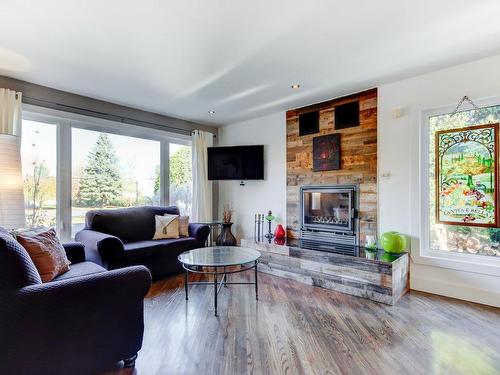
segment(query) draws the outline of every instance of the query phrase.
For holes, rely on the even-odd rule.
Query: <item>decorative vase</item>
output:
[[[365,253],[365,258],[372,260],[375,260],[377,255],[377,251],[370,250],[369,248],[366,248]]]
[[[367,249],[371,249],[375,250],[377,247],[377,243],[376,236],[374,235],[367,235],[366,238],[366,242],[365,246]]]
[[[286,233],[282,225],[280,224],[279,223],[275,229],[274,233],[274,237],[278,239],[282,239],[284,238]]]
[[[237,242],[235,237],[234,236],[231,231],[231,227],[233,223],[223,223],[222,226],[221,232],[217,238],[216,243],[217,246],[236,246]]]
[[[280,238],[275,237],[274,240],[274,244],[279,245],[283,245],[287,242],[286,241],[284,237]]]

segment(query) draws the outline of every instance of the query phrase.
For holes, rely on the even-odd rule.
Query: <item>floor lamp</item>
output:
[[[7,229],[16,229],[25,227],[25,217],[24,198],[19,137],[5,134],[0,134],[0,227]]]

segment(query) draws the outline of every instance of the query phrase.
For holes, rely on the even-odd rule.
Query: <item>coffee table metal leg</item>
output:
[[[214,274],[214,315],[217,316],[217,291],[218,287],[217,276],[218,275]]]
[[[258,273],[257,267],[258,263],[259,262],[255,261],[255,286],[256,300],[258,300],[258,276],[257,271]]]
[[[226,271],[226,267],[224,267],[224,276],[223,274],[224,280],[224,287],[228,288],[227,287],[227,274],[225,273]]]
[[[185,274],[185,299],[188,300],[188,272],[186,269]]]

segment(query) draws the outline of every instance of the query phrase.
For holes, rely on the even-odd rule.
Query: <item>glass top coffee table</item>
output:
[[[217,298],[222,286],[227,287],[227,285],[255,285],[256,300],[258,300],[258,285],[257,270],[258,260],[261,255],[258,251],[250,248],[230,246],[215,246],[195,249],[179,254],[178,259],[185,270],[185,292],[186,300],[188,300],[188,285],[214,285],[214,313],[217,317]],[[243,272],[254,268],[255,276],[255,282],[227,282],[227,274]],[[195,273],[209,275],[213,275],[213,281],[197,282],[189,282],[189,273]],[[236,268],[226,269],[233,266],[241,266]],[[219,275],[223,276],[219,279]]]

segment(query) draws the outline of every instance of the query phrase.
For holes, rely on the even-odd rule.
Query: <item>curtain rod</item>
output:
[[[217,136],[217,135],[212,133],[212,135],[215,139]],[[195,130],[193,130],[192,132],[191,130],[191,135],[195,133]]]
[[[28,104],[36,105],[41,103],[48,104],[50,108],[57,109],[53,106],[73,110],[73,113],[87,114],[94,115],[93,117],[97,117],[107,119],[111,119],[118,122],[124,123],[128,123],[134,125],[142,125],[140,124],[152,125],[160,129],[170,129],[174,130],[178,133],[182,133],[187,135],[191,135],[193,131],[192,130],[180,128],[148,121],[141,120],[137,120],[132,118],[120,116],[98,111],[88,109],[54,102],[49,101],[41,99],[34,98],[26,96],[22,96],[22,101]],[[217,136],[213,133],[214,137]]]

